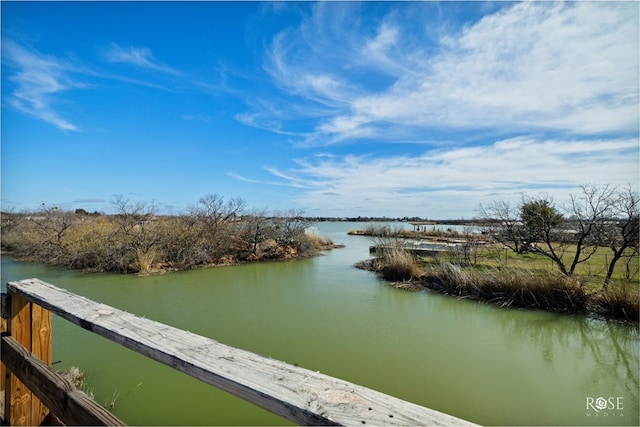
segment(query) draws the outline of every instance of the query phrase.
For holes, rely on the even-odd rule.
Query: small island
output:
[[[69,268],[97,272],[136,273],[140,275],[155,274],[204,267],[239,264],[258,261],[298,259],[315,255],[321,251],[336,247],[332,241],[307,231],[311,223],[304,219],[301,212],[293,210],[268,214],[265,210],[246,209],[244,199],[227,199],[214,193],[203,197],[196,204],[188,207],[187,212],[179,215],[158,215],[151,204],[135,202],[117,196],[113,202],[116,209],[115,214],[90,213],[82,209],[68,211],[44,205],[38,212],[2,212],[2,250],[20,260],[38,262]]]

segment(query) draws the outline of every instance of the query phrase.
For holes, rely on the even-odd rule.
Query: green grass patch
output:
[[[518,254],[510,250],[497,245],[489,244],[478,248],[476,253],[470,258],[474,261],[469,264],[476,267],[504,267],[525,269],[543,273],[549,271],[559,272],[558,266],[550,259],[538,253],[532,253]],[[585,287],[594,290],[601,287],[605,278],[608,265],[612,257],[612,250],[601,247],[586,261],[577,265],[574,275]],[[625,257],[619,260],[615,267],[612,279],[613,281],[631,285],[638,285],[640,266],[640,256],[629,249]],[[562,259],[568,267],[575,255],[576,245],[567,245],[564,249]],[[436,259],[425,259],[424,262],[428,264],[433,262],[452,261],[456,259],[456,255],[444,253]]]

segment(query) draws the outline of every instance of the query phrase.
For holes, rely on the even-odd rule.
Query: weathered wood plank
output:
[[[0,359],[0,391],[4,391],[6,387],[6,368],[4,364]],[[0,335],[4,336],[8,332],[8,328],[7,319],[0,318]],[[2,409],[4,412],[4,407]]]
[[[20,377],[21,381],[66,425],[125,425],[123,422],[92,400],[85,394],[79,391],[70,383],[61,376],[50,369],[47,365],[16,341],[13,337],[6,336],[2,338],[1,355],[8,368]]]
[[[10,297],[8,293],[1,293],[0,296],[0,317],[3,319],[8,319],[10,316],[11,310],[11,306]]]
[[[69,321],[207,383],[222,389],[294,422],[315,425],[473,425],[464,420],[380,393],[376,391],[319,373],[222,344],[217,341],[131,314],[90,300],[36,279],[8,283],[8,289],[27,298]]]
[[[8,330],[8,318],[10,317],[11,305],[10,298],[8,293],[1,292],[0,297],[0,334],[4,335]],[[0,359],[0,392],[4,392],[7,387],[7,372],[4,364]],[[0,402],[2,414],[2,418],[4,418],[5,410],[4,403]],[[6,401],[6,398],[1,400]]]

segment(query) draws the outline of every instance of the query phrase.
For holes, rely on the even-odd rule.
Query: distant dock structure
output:
[[[386,251],[400,249],[411,253],[417,256],[426,257],[432,257],[444,252],[458,251],[462,249],[465,241],[436,242],[432,241],[416,241],[414,242],[405,242],[385,244],[375,245],[369,247],[370,254],[381,255]]]
[[[409,222],[413,227],[413,231],[426,231],[426,226],[432,226],[437,225],[437,222],[433,221],[412,221],[414,222]]]

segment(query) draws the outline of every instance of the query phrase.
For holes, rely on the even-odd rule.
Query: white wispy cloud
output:
[[[156,83],[132,77],[124,77],[109,71],[106,72],[88,68],[76,60],[45,54],[33,48],[22,45],[10,39],[5,39],[2,48],[3,65],[7,67],[8,78],[14,85],[6,99],[7,104],[24,114],[49,123],[60,129],[68,131],[78,131],[80,127],[64,115],[62,105],[70,105],[70,94],[65,98],[65,93],[75,89],[86,89],[94,86],[90,81],[95,79],[124,81],[130,83],[167,91],[174,90],[161,83]],[[125,48],[112,44],[107,56],[110,63],[125,62],[147,69],[156,70],[176,76],[179,72],[155,60],[148,49]]]
[[[489,145],[461,147],[424,152],[422,155],[385,157],[347,155],[318,157],[311,160],[298,160],[296,167],[285,171],[269,170],[279,184],[299,185],[303,182],[305,189],[296,202],[313,212],[337,212],[343,214],[351,212],[448,216],[469,215],[482,203],[498,200],[518,199],[521,194],[549,193],[560,201],[585,183],[608,183],[614,185],[623,185],[636,182],[639,171],[637,138],[556,140],[518,137],[497,141]]]
[[[120,81],[166,91],[176,91],[167,81],[159,80],[155,82],[130,76],[123,76],[111,70],[98,71],[99,67],[86,66],[77,60],[43,53],[34,48],[22,45],[8,38],[3,41],[2,49],[3,67],[7,69],[8,80],[14,84],[8,91],[6,103],[19,112],[49,123],[60,129],[68,131],[79,131],[79,126],[66,116],[62,107],[72,105],[70,91],[76,89],[86,89],[94,87],[96,78],[103,81]],[[182,73],[157,61],[148,48],[123,48],[113,43],[105,56],[109,63],[128,63],[144,69],[158,71],[170,75],[173,80]],[[191,117],[191,119],[203,119],[201,115]]]
[[[280,172],[272,169],[266,168],[266,169],[278,178],[281,178],[276,180],[270,180],[258,179],[250,178],[240,174],[233,172],[226,173],[227,175],[238,180],[251,183],[258,184],[273,186],[278,186],[298,188],[308,188],[308,186],[300,183],[298,178],[292,177],[288,177],[284,175]]]
[[[113,42],[110,47],[106,52],[106,57],[109,62],[116,63],[125,63],[146,69],[158,71],[174,75],[180,75],[179,71],[155,59],[150,49],[145,47],[123,47]]]
[[[301,186],[296,202],[311,211],[326,214],[410,214],[441,217],[470,216],[482,202],[517,199],[523,194],[548,193],[560,201],[586,183],[635,184],[639,173],[638,156],[639,88],[638,3],[617,2],[531,2],[502,4],[491,13],[461,28],[441,23],[437,19],[425,19],[431,5],[401,3],[372,26],[354,4],[319,4],[299,27],[281,31],[271,43],[265,68],[288,104],[300,107],[277,118],[277,132],[284,133],[295,123],[308,119],[309,127],[297,135],[307,146],[328,146],[342,142],[337,152],[346,153],[349,145],[364,140],[372,143],[425,142],[424,153],[391,156],[372,149],[368,155],[346,154],[297,160],[294,168],[268,170],[274,178],[261,183]],[[277,111],[277,101],[269,100],[276,108],[260,111],[258,122],[267,130],[271,124],[269,111]]]
[[[264,67],[275,83],[300,103],[325,107],[324,115],[306,114],[315,123],[305,136],[308,143],[323,144],[366,138],[388,140],[424,133],[424,129],[494,129],[498,131],[557,131],[580,135],[633,132],[638,126],[638,4],[634,2],[531,2],[509,5],[464,28],[440,34],[437,45],[426,47],[427,29],[416,31],[416,23],[423,19],[417,7],[399,8],[378,24],[376,33],[365,32],[358,19],[346,19],[354,5],[317,5],[312,16],[297,28],[284,30],[274,38]]]
[[[77,76],[78,70],[76,66],[61,59],[29,49],[11,40],[3,40],[2,53],[4,64],[8,66],[10,75],[8,79],[16,85],[7,96],[7,103],[15,109],[23,113],[49,123],[63,130],[72,131],[77,131],[78,127],[62,115],[59,110],[59,106],[63,101],[64,92],[86,86]]]

